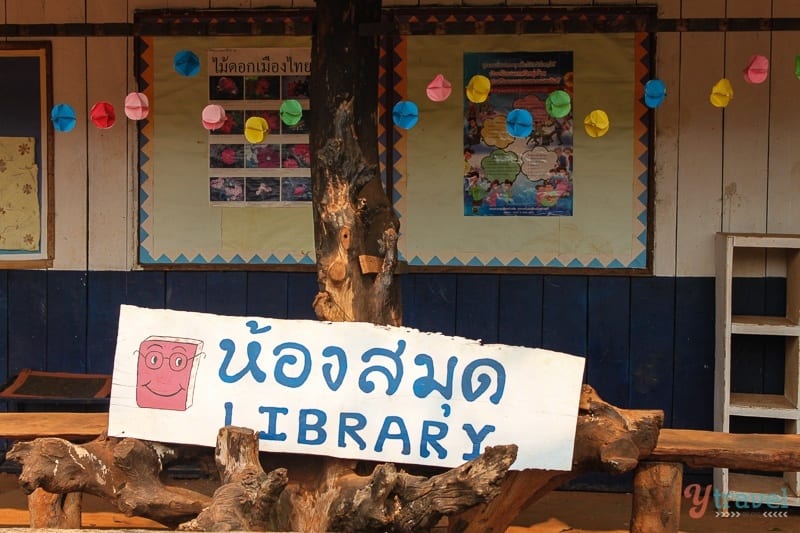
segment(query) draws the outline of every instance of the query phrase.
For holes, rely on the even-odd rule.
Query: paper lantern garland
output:
[[[262,143],[270,131],[269,126],[265,118],[261,116],[252,116],[247,119],[244,130],[244,134],[247,141],[253,144],[257,144]]]
[[[436,102],[443,102],[450,96],[452,89],[451,83],[441,74],[437,74],[434,78],[428,85],[426,88],[426,94],[431,101]]]
[[[200,62],[198,56],[193,52],[189,50],[181,50],[174,55],[173,62],[173,67],[179,74],[185,77],[194,77],[200,72]]]
[[[509,112],[506,118],[506,126],[509,134],[515,137],[525,137],[529,136],[533,129],[533,118],[530,112],[525,109],[514,109]]]
[[[59,132],[69,132],[73,130],[76,124],[76,115],[74,109],[69,104],[61,103],[54,106],[51,111],[51,119],[54,129]]]
[[[721,78],[713,87],[709,98],[712,105],[716,107],[723,108],[727,106],[732,99],[734,94],[732,86],[729,80],[725,78]]]
[[[136,121],[141,120],[147,117],[149,113],[149,102],[147,97],[144,93],[136,92],[132,92],[126,96],[124,103],[124,111],[126,116],[130,119]]]
[[[405,129],[409,129],[415,126],[419,119],[419,113],[418,106],[413,102],[404,100],[404,101],[397,102],[393,108],[393,119],[395,124],[399,127]]]
[[[533,117],[526,109],[512,109],[506,117],[506,130],[515,137],[527,137],[533,130]],[[763,55],[755,54],[750,57],[743,71],[744,81],[750,84],[760,84],[767,80],[770,68],[769,59]],[[566,117],[572,110],[571,95],[566,91],[558,89],[550,93],[545,100],[545,108],[548,115],[556,119]],[[150,108],[148,97],[142,92],[131,92],[124,98],[124,112],[127,118],[136,121],[147,118]],[[75,128],[77,121],[75,110],[67,103],[53,105],[50,116],[54,129],[59,132],[70,132]],[[419,119],[419,109],[413,101],[404,100],[396,103],[393,109],[394,123],[400,128],[409,129],[415,126]],[[198,56],[190,50],[181,50],[173,56],[173,67],[177,73],[186,78],[198,75],[201,66]],[[482,75],[473,75],[465,88],[466,98],[472,103],[482,103],[487,100],[491,91],[491,79]],[[111,128],[116,120],[114,105],[105,101],[100,101],[91,106],[89,118],[95,126],[101,129]],[[606,134],[611,126],[608,117],[604,110],[596,109],[585,117],[584,124],[587,134],[592,137],[600,137]],[[428,99],[434,102],[443,102],[450,97],[453,84],[440,72],[428,84],[425,89]],[[663,103],[667,93],[664,81],[653,78],[644,85],[643,99],[646,106],[654,110]],[[735,95],[730,79],[722,78],[713,87],[709,96],[710,103],[717,108],[727,107]],[[279,113],[282,122],[288,126],[295,126],[302,120],[304,112],[301,103],[294,99],[282,101]],[[203,109],[201,120],[203,127],[209,130],[219,129],[226,121],[225,110],[220,105],[210,104]],[[249,142],[261,142],[269,132],[269,125],[263,117],[251,117],[248,121],[250,128],[245,127],[245,136]],[[795,58],[794,75],[800,80],[800,53]]]
[[[545,107],[548,114],[555,118],[562,118],[569,114],[571,110],[571,97],[566,91],[560,90],[555,90],[549,94],[545,102]]]
[[[224,108],[222,106],[215,104],[210,104],[203,109],[201,115],[201,122],[204,128],[211,131],[218,129],[225,123],[226,115]]]
[[[115,110],[112,104],[101,100],[93,105],[90,110],[90,119],[98,129],[107,129],[112,127],[115,123],[116,119]]]
[[[491,83],[490,79],[482,75],[475,75],[470,80],[465,90],[468,101],[475,103],[481,103],[487,100],[491,89]]]
[[[289,126],[294,126],[298,124],[303,117],[303,111],[302,106],[299,101],[293,99],[282,101],[279,111],[280,116],[283,123]]]
[[[610,130],[610,121],[606,112],[600,109],[596,109],[589,113],[584,120],[584,127],[587,134],[591,137],[595,138],[604,136]]]

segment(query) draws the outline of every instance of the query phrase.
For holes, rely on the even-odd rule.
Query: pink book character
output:
[[[173,337],[149,336],[140,343],[138,354],[136,396],[137,406],[145,408],[184,411],[192,405],[195,378],[199,364],[198,356],[202,355],[203,342],[199,340]]]

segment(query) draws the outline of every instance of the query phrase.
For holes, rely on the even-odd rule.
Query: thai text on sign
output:
[[[546,350],[502,345],[483,345],[479,341],[398,327],[250,317],[237,317],[121,306],[109,417],[109,435],[165,442],[215,446],[218,429],[228,424],[256,430],[261,450],[452,467],[477,457],[487,445],[513,444],[520,446],[515,468],[570,470],[584,362],[583,358]]]

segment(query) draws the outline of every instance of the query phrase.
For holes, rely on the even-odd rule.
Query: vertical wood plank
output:
[[[715,306],[714,301],[715,287],[713,278],[690,278],[682,277],[676,279],[675,294],[675,339],[673,373],[673,407],[672,426],[681,428],[709,430],[713,429],[714,406],[712,400],[714,387],[715,343]]]
[[[294,319],[305,319],[316,320],[317,318],[313,308],[313,302],[315,297],[319,290],[316,273],[311,273],[299,272],[291,275],[288,280],[287,318]]]
[[[287,317],[288,274],[281,272],[247,272],[247,300],[246,311],[247,315],[282,319]]]
[[[86,40],[87,63],[86,68],[87,100],[89,108],[97,102],[104,101],[111,103],[116,110],[116,123],[112,128],[101,130],[89,122],[87,136],[88,188],[88,268],[92,270],[126,270],[133,233],[128,211],[128,197],[130,168],[128,126],[123,104],[127,93],[128,75],[127,65],[128,43],[128,37],[93,37]],[[109,2],[101,0],[86,0],[87,22],[97,23],[126,21],[127,16],[126,2]]]
[[[542,275],[502,275],[499,282],[499,342],[506,344],[531,347],[542,347],[542,302],[543,296]]]
[[[400,277],[401,304],[403,325],[413,327],[416,321],[415,289],[416,285],[416,275],[412,274],[405,274]]]
[[[722,138],[724,110],[710,105],[709,96],[713,85],[724,76],[724,33],[684,32],[681,36],[681,49],[688,52],[681,54],[680,89],[679,164],[677,203],[678,207],[676,273],[680,276],[709,276],[714,274],[714,235],[721,228],[722,158]],[[706,0],[702,2],[683,2],[682,16],[686,18],[724,17],[725,0]]]
[[[166,273],[158,271],[132,271],[126,273],[125,278],[126,287],[125,290],[125,303],[132,305],[154,309],[163,309],[165,306],[166,297],[165,293]]]
[[[735,104],[726,109],[724,120],[722,212],[722,230],[729,232],[752,232],[761,233],[766,231],[768,176],[770,78],[761,84],[750,84],[745,81],[742,73],[750,57],[755,54],[771,57],[771,32],[752,32],[728,32],[725,38],[725,71],[734,86],[735,94]],[[769,18],[771,2],[754,2],[746,0],[728,0],[726,6],[726,16],[730,18]],[[765,269],[765,253],[757,249],[754,254],[748,254],[744,260],[737,261],[735,275],[750,275],[763,276]]]
[[[55,208],[55,249],[54,268],[67,270],[86,269],[86,167],[86,91],[85,38],[65,37],[48,38],[52,44],[52,61],[53,103],[69,103],[75,110],[78,119],[75,129],[68,133],[56,133],[54,138]],[[85,22],[84,0],[67,0],[56,2],[33,2],[26,0],[5,0],[7,23],[19,24]]]
[[[490,274],[484,275],[463,274],[457,276],[456,281],[457,286],[456,309],[456,335],[472,339],[479,339],[486,343],[498,343],[498,314],[499,280],[497,275]]]
[[[542,347],[548,349],[585,357],[587,351],[587,278],[583,276],[556,276],[548,275],[543,278],[543,294]],[[604,392],[600,391],[601,397]]]
[[[456,285],[456,276],[452,274],[417,274],[414,290],[414,298],[416,313],[415,322],[408,325],[423,331],[438,332],[448,335],[455,335]]]
[[[89,272],[88,283],[87,349],[87,371],[91,373],[112,373],[117,338],[120,305],[125,302],[126,275],[122,272],[100,271],[102,272]]]
[[[12,376],[17,374],[24,368],[43,370],[46,366],[47,338],[47,271],[15,270],[8,272],[8,373]]]
[[[800,152],[797,148],[797,126],[800,122],[800,98],[798,98],[798,81],[794,71],[795,56],[800,52],[800,31],[779,31],[772,34],[772,51],[770,75],[769,175],[767,201],[767,231],[771,233],[800,233],[800,217],[797,213],[798,185],[800,181]],[[800,17],[800,3],[793,0],[773,0],[773,17]],[[785,276],[785,260],[778,254],[768,253],[768,276]]]
[[[678,168],[678,137],[680,118],[680,74],[681,44],[680,33],[659,33],[656,38],[656,60],[654,68],[654,76],[663,81],[667,91],[667,96],[661,105],[654,111],[655,135],[653,160],[654,164],[655,195],[654,204],[654,249],[653,264],[654,274],[658,276],[674,276],[676,267]],[[680,0],[659,0],[658,5],[658,16],[665,18],[680,18]]]
[[[169,271],[166,277],[166,308],[176,310],[202,312],[206,311],[206,272],[191,272]]]
[[[629,408],[663,409],[665,414],[665,426],[671,426],[673,393],[674,326],[675,314],[675,278],[631,278],[630,358],[631,384]],[[705,391],[709,396],[709,402],[711,391]]]
[[[247,272],[240,272],[226,271],[224,272],[208,272],[206,278],[206,312],[232,316],[242,316],[246,314],[247,306]]]
[[[87,274],[82,271],[49,271],[47,278],[47,348],[45,369],[51,371],[76,372],[85,372],[87,365],[87,278]]]
[[[587,359],[587,382],[598,390],[605,401],[620,407],[626,407],[630,398],[629,340],[630,308],[630,279],[623,277],[590,277],[588,284],[588,297],[587,328],[588,332]]]
[[[0,379],[4,384],[9,377],[8,372],[8,343],[9,339],[8,334],[9,312],[8,301],[8,271],[2,270],[0,273]]]
[[[764,368],[763,391],[768,394],[784,394],[784,374],[786,363],[786,343],[792,342],[790,338],[772,337],[761,337],[764,341]],[[765,283],[765,305],[764,314],[774,316],[782,316],[787,311],[787,286],[785,278],[766,278]]]

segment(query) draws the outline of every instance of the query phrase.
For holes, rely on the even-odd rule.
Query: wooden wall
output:
[[[794,76],[794,56],[800,53],[800,31],[775,32],[669,33],[657,35],[657,76],[667,84],[668,97],[656,112],[654,277],[624,277],[451,274],[417,274],[403,276],[405,322],[408,326],[500,342],[552,348],[588,356],[588,381],[618,405],[665,409],[670,426],[710,428],[713,397],[714,233],[721,231],[800,233],[800,153],[796,142],[800,115],[800,81]],[[316,285],[314,275],[258,272],[140,272],[135,266],[135,125],[122,119],[113,129],[99,130],[81,120],[73,132],[55,136],[56,259],[52,271],[0,271],[0,379],[26,366],[56,370],[110,371],[119,303],[235,314],[266,314],[278,317],[309,318]],[[53,41],[54,102],[69,102],[82,117],[97,100],[120,102],[134,87],[132,39],[121,37],[57,37]],[[311,0],[0,0],[0,24],[132,21],[134,9],[189,8],[314,7]],[[658,0],[661,17],[800,17],[798,0]],[[755,313],[779,307],[782,281],[778,262],[755,253],[736,274],[743,289],[738,310]],[[636,2],[569,0],[384,1],[384,5],[631,5]],[[773,389],[783,382],[770,350],[764,349],[744,377],[756,389]],[[746,85],[740,76],[749,56],[758,53],[771,58],[772,72],[763,85]],[[737,94],[725,111],[710,106],[708,98],[712,85],[724,75],[732,80]]]

